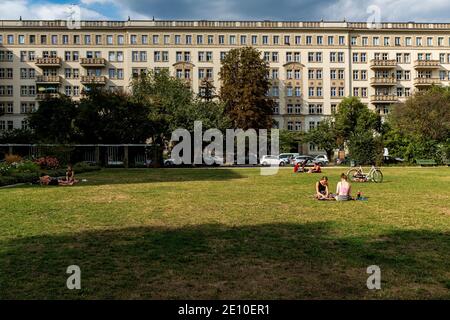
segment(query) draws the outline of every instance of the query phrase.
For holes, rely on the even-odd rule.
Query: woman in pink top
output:
[[[343,173],[341,176],[341,180],[337,185],[336,196],[336,200],[339,201],[345,201],[352,200],[351,193],[351,186],[349,182],[348,181],[348,177]]]

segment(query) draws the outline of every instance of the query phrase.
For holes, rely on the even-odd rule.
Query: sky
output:
[[[132,20],[149,19],[169,20],[173,19],[188,20],[308,20],[359,21],[364,22],[378,15],[381,21],[404,22],[450,22],[450,0],[444,0],[121,0],[0,0],[0,19],[19,19],[20,15],[24,19],[67,19],[68,9],[72,4],[80,7],[82,20],[126,20],[129,16]]]

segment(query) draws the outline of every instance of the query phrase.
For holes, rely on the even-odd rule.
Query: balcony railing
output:
[[[397,79],[393,77],[372,77],[370,82],[371,82],[372,85],[388,86],[397,84]]]
[[[371,68],[395,68],[397,65],[397,61],[395,60],[388,60],[375,59],[371,60]]]
[[[398,101],[398,97],[395,95],[390,94],[388,95],[373,95],[371,96],[371,100],[372,102],[389,103],[394,103]]]
[[[105,85],[107,80],[105,76],[82,76],[81,79],[81,83],[86,84],[101,85]]]
[[[36,61],[36,66],[43,67],[60,67],[62,62],[61,58],[57,57],[53,57],[51,58],[37,58]]]
[[[45,83],[54,84],[61,83],[62,80],[60,76],[37,76],[36,79],[36,83]]]
[[[106,59],[102,58],[82,58],[80,62],[80,64],[84,67],[105,67],[106,65]]]
[[[432,69],[436,68],[440,68],[440,64],[441,64],[439,60],[416,60],[414,66],[416,67],[414,68]]]
[[[36,100],[41,101],[45,99],[52,98],[57,98],[61,95],[58,93],[38,93],[36,96]]]
[[[415,78],[414,81],[414,85],[417,86],[425,86],[436,85],[440,84],[440,79],[438,78]]]

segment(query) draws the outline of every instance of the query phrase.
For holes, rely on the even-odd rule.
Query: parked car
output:
[[[318,163],[319,165],[323,167],[324,166],[328,165],[329,163],[328,157],[325,155],[319,155],[314,158],[314,162]]]
[[[285,160],[280,159],[278,156],[268,155],[264,155],[266,156],[262,156],[260,160],[260,164],[264,166],[274,165],[285,166],[286,164]]]
[[[294,160],[294,164],[301,163],[299,164],[303,164],[304,161],[307,161],[306,166],[313,166],[314,164],[314,158],[312,156],[304,155],[300,155],[302,156],[297,156]]]
[[[284,161],[285,161],[286,164],[290,164],[294,162],[295,157],[299,156],[299,153],[283,153],[279,155],[279,158]]]

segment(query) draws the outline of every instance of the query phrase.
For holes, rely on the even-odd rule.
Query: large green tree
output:
[[[334,151],[334,150],[338,148],[338,136],[333,122],[328,120],[320,122],[320,124],[307,132],[304,138],[306,142],[309,142],[314,144],[320,149],[325,151],[329,160],[331,161]]]
[[[122,92],[111,92],[100,90],[93,90],[88,93],[86,97],[80,101],[77,115],[75,121],[79,141],[83,143],[111,143],[115,144],[128,143],[135,143],[139,144],[144,143],[152,136],[152,127],[148,117],[148,109],[146,105],[133,100],[131,96]]]
[[[257,129],[270,129],[273,125],[272,117],[274,102],[268,95],[270,84],[268,77],[269,71],[269,64],[263,60],[259,51],[251,47],[242,47],[244,48],[233,49],[228,52],[223,60],[220,75],[221,84],[220,95],[221,99],[225,104],[225,109],[231,120],[234,127],[246,130],[250,128]]]
[[[29,127],[34,131],[36,139],[42,143],[50,143],[63,144],[72,142],[75,134],[74,119],[77,112],[75,103],[70,98],[65,96],[62,96],[58,98],[48,98],[40,102],[39,108],[28,116]]]
[[[450,87],[432,87],[431,89],[417,92],[411,97],[403,103],[395,105],[391,114],[388,118],[389,128],[385,137],[385,142],[388,147],[393,150],[395,154],[412,162],[421,158],[431,158],[440,163],[446,159],[450,159]]]
[[[334,116],[337,143],[340,148],[347,146],[349,150],[351,157],[360,163],[372,163],[379,160],[382,155],[382,146],[380,136],[382,129],[382,124],[381,117],[372,111],[356,97],[349,97],[342,100],[338,107],[338,109]]]
[[[417,92],[404,103],[396,105],[392,112],[390,119],[395,127],[408,136],[418,138],[422,140],[434,140],[439,142],[444,141],[450,136],[450,87],[434,87],[429,90],[421,91]]]

